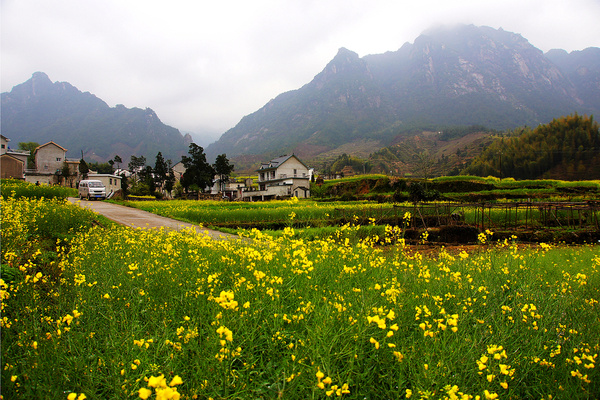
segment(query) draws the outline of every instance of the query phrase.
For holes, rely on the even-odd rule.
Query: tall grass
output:
[[[197,233],[96,227],[77,231],[50,266],[37,266],[35,255],[30,261],[14,258],[2,248],[2,262],[19,272],[10,283],[2,282],[2,393],[5,398],[78,398],[82,392],[89,399],[126,398],[278,398],[295,399],[341,397],[356,399],[409,398],[600,398],[600,308],[600,260],[597,247],[555,248],[546,245],[525,249],[508,242],[469,253],[439,253],[434,259],[404,253],[399,231],[388,228],[383,239],[399,243],[384,252],[368,238],[351,247],[344,237],[312,241],[301,240],[290,227],[278,239],[253,230],[252,240],[216,241]],[[37,206],[37,200],[26,201],[18,216],[3,198],[2,228],[37,236],[31,222],[45,217],[37,214],[68,212],[69,204],[57,204],[54,210]],[[15,233],[9,241],[24,240]],[[14,221],[24,221],[17,230]]]

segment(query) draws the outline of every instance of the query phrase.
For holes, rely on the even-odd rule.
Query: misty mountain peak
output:
[[[52,140],[72,150],[70,156],[79,155],[82,151],[88,160],[103,162],[119,154],[126,160],[130,154],[141,154],[151,159],[160,150],[165,157],[176,159],[185,153],[186,145],[183,137],[179,131],[162,123],[155,112],[149,108],[143,109],[137,108],[129,109],[122,105],[110,108],[105,102],[88,92],[82,92],[68,82],[52,82],[44,72],[35,72],[29,80],[13,88],[11,92],[2,93],[2,109],[1,130],[4,135],[17,143],[21,141],[31,141],[42,143]]]
[[[370,78],[370,74],[366,62],[358,56],[358,54],[343,47],[338,50],[336,55],[327,65],[315,78],[311,84],[316,84],[318,88],[322,88],[325,83],[332,81],[336,81],[348,79],[361,79],[365,77]]]
[[[31,80],[39,84],[52,83],[52,82],[46,73],[39,71],[33,73],[32,76]]]
[[[225,152],[230,156],[294,151],[315,154],[332,150],[357,140],[392,140],[399,131],[415,127],[443,125],[483,125],[496,130],[548,122],[553,118],[574,112],[590,113],[600,108],[600,74],[595,73],[595,52],[587,51],[580,53],[568,79],[563,68],[556,65],[519,34],[499,29],[469,25],[433,27],[398,50],[361,57],[346,48],[340,48],[335,56],[313,80],[298,90],[281,95],[257,112],[243,118],[238,125],[224,134],[220,140],[208,147],[207,153],[218,154]]]
[[[20,101],[24,101],[30,98],[42,96],[46,94],[52,90],[53,84],[47,75],[43,72],[35,72],[30,79],[23,83],[15,86],[12,90],[16,100]]]

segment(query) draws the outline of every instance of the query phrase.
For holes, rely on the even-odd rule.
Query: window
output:
[[[61,159],[62,158],[58,157],[57,156],[56,161],[61,161]]]
[[[112,178],[109,178],[109,185],[112,185]]]

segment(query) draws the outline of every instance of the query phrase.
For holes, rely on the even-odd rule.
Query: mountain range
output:
[[[68,149],[67,157],[80,159],[82,154],[87,161],[106,162],[118,154],[126,164],[131,155],[143,156],[152,164],[159,150],[165,159],[172,159],[175,164],[187,153],[191,139],[189,135],[183,136],[177,129],[163,124],[152,109],[128,108],[122,105],[111,108],[105,102],[88,92],[82,92],[67,82],[52,82],[44,72],[35,72],[28,81],[14,87],[10,92],[2,93],[1,98],[2,113],[1,120],[2,134],[14,143],[25,142],[36,142],[40,144],[52,141]]]
[[[361,57],[343,47],[313,80],[298,89],[280,94],[255,112],[242,118],[238,124],[205,149],[208,161],[225,152],[236,166],[236,171],[251,171],[261,162],[283,154],[294,153],[313,166],[323,165],[344,153],[367,157],[385,147],[413,143],[412,137],[425,131],[437,133],[447,139],[447,132],[460,127],[482,126],[490,130],[506,130],[526,125],[535,126],[572,113],[597,114],[600,110],[600,48],[590,48],[569,53],[563,50],[552,50],[545,54],[520,35],[499,29],[469,25],[431,29],[395,51]],[[104,101],[65,82],[52,82],[45,73],[37,72],[27,81],[2,94],[1,133],[15,143],[29,141],[44,143],[52,140],[69,150],[68,156],[79,158],[82,151],[86,160],[105,162],[118,153],[125,161],[131,155],[144,155],[150,164],[157,153],[176,162],[187,152],[192,137],[162,123],[152,109],[127,108],[121,105],[111,108]]]
[[[397,51],[361,57],[342,47],[330,63],[310,82],[299,89],[281,94],[257,111],[247,116],[207,148],[207,156],[223,153],[241,162],[250,163],[276,155],[293,152],[310,161],[338,153],[340,148],[350,148],[353,142],[358,147],[371,149],[384,147],[398,141],[402,137],[420,130],[440,130],[449,126],[481,125],[492,129],[503,130],[525,125],[534,126],[571,113],[593,114],[600,111],[600,49],[592,48],[570,53],[556,49],[545,54],[519,35],[499,29],[464,25],[428,30],[411,43],[406,43]]]

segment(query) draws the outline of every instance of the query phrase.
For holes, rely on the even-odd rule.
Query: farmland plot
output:
[[[74,206],[59,202],[43,207],[44,200],[2,199],[2,394],[7,398],[105,399],[110,398],[301,398],[482,398],[596,398],[600,396],[599,354],[600,350],[600,258],[597,246],[554,248],[546,244],[523,250],[510,241],[481,245],[477,251],[453,254],[443,250],[433,258],[405,253],[401,231],[387,226],[383,239],[390,246],[375,246],[375,239],[367,238],[352,246],[346,239],[301,240],[290,226],[277,239],[253,230],[253,240],[216,241],[195,232],[150,231],[120,227],[105,228],[74,224],[62,238],[54,238],[53,256],[49,256],[36,222],[69,212],[73,220],[88,218],[71,210]]]

